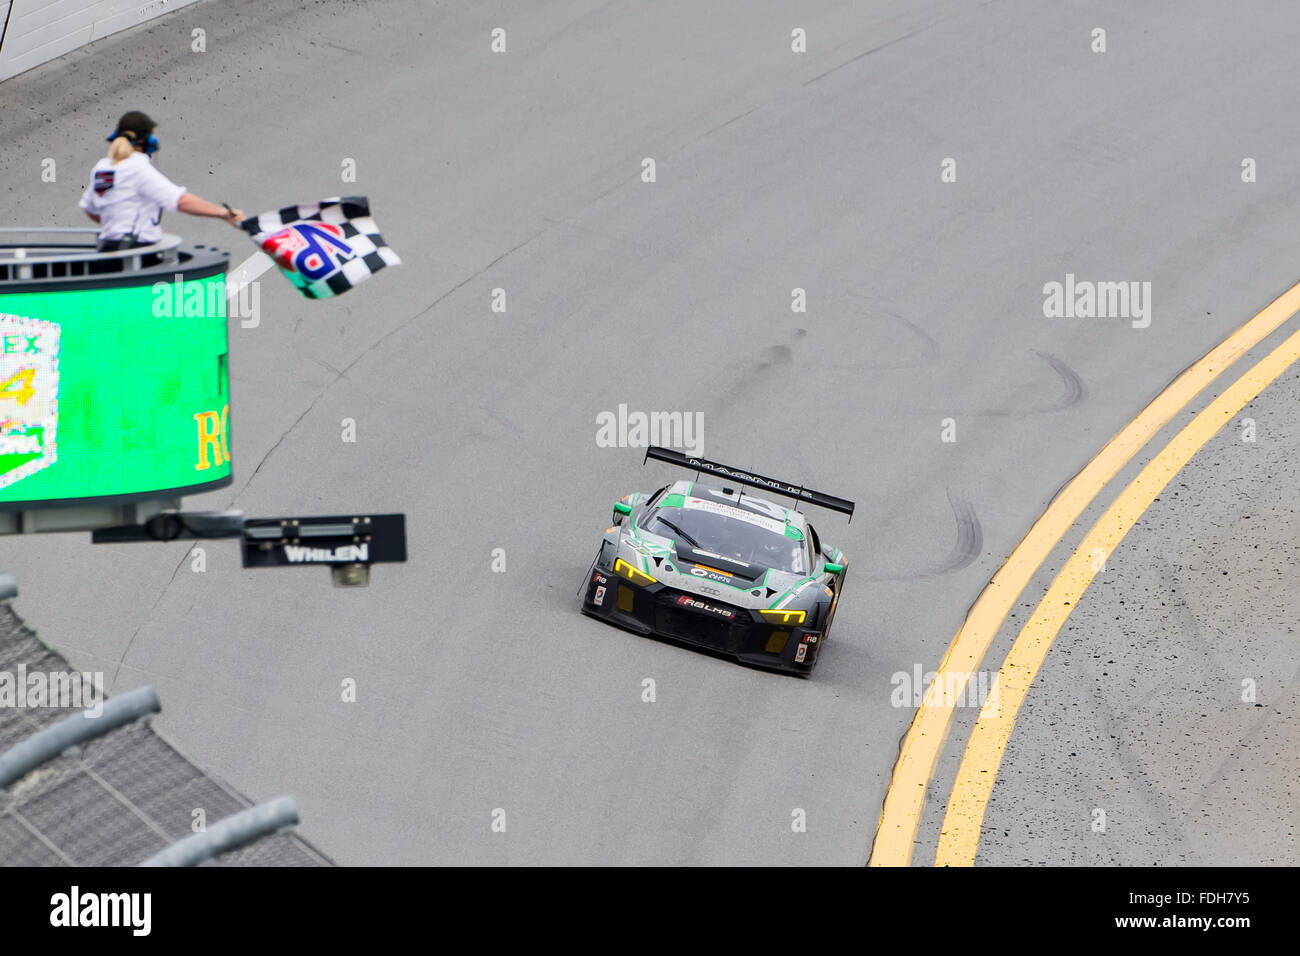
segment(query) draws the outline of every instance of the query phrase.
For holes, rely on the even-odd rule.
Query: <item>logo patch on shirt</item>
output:
[[[106,192],[113,188],[115,173],[112,169],[94,172],[94,190],[97,196],[101,196]]]

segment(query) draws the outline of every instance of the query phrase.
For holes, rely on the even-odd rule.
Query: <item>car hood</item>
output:
[[[752,609],[805,607],[804,593],[815,594],[817,582],[830,578],[824,572],[808,575],[752,565],[683,545],[674,548],[672,540],[637,529],[628,529],[619,543],[619,556],[665,585],[679,590],[736,606]]]

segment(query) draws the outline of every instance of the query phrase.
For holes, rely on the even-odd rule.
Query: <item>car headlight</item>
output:
[[[775,624],[792,625],[799,625],[804,623],[806,615],[805,610],[787,610],[765,609],[760,612],[765,621]]]
[[[621,558],[616,558],[614,572],[631,583],[642,587],[657,583],[657,579],[637,568]]]

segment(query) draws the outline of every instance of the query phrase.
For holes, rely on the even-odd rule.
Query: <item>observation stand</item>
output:
[[[181,497],[218,490],[232,483],[229,359],[226,310],[228,253],[167,234],[151,246],[97,253],[97,230],[81,228],[0,228],[0,535],[89,530],[95,543],[236,537],[243,541],[245,567],[329,564],[337,585],[367,584],[370,563],[406,560],[404,515],[397,514],[247,519],[239,512],[182,512]]]

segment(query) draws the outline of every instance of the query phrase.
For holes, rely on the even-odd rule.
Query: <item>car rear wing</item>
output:
[[[683,467],[701,473],[705,473],[796,499],[800,502],[814,505],[847,514],[851,522],[855,507],[854,502],[788,483],[765,477],[718,463],[687,455],[679,451],[658,446],[648,446],[643,462],[654,459]]]

